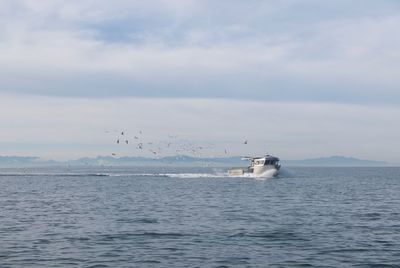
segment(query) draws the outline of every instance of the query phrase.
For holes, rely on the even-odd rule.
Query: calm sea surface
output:
[[[350,267],[400,267],[400,168],[290,168],[278,179],[231,178],[224,176],[221,170],[190,168],[76,168],[0,169],[0,267]]]

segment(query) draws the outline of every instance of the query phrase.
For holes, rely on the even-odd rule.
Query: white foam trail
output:
[[[256,178],[262,178],[266,179],[273,178],[278,176],[279,172],[277,169],[271,169],[267,170],[263,173],[259,175],[255,175]]]
[[[226,173],[183,173],[175,174],[171,173],[168,173],[164,174],[157,174],[158,176],[162,176],[174,178],[224,178],[228,177],[228,174]]]
[[[272,178],[281,177],[281,172],[275,169],[270,169],[261,174],[257,174],[247,173],[242,175],[232,176],[227,173],[228,172],[208,173],[182,173],[174,174],[176,173],[157,174],[158,176],[162,176],[176,178],[233,178],[250,178],[259,180],[263,180]],[[287,176],[282,176],[285,177]]]
[[[107,173],[63,173],[51,172],[47,173],[37,172],[2,172],[1,174],[0,172],[0,176],[13,176],[17,177],[28,176],[32,177],[37,176],[42,176],[51,177],[49,176],[58,177],[92,177],[90,176],[107,177],[111,175]]]
[[[275,169],[270,169],[261,174],[246,173],[243,175],[233,176],[231,177],[247,178],[251,178],[261,180],[263,180],[277,177],[279,173],[279,171]]]
[[[65,177],[63,176],[72,177],[90,177],[94,176],[99,177],[164,177],[189,179],[194,178],[249,178],[261,180],[277,177],[278,171],[274,169],[270,169],[272,170],[268,170],[262,174],[257,175],[249,173],[242,175],[234,176],[230,176],[228,172],[224,172],[219,170],[212,173],[72,173],[58,173],[54,172],[44,173],[37,172],[33,173],[23,172],[4,172],[0,173],[0,177],[3,176],[44,176]],[[294,176],[290,171],[284,170],[280,170],[279,173],[279,177],[292,177]]]

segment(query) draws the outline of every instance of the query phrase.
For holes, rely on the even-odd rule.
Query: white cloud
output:
[[[169,132],[175,132],[194,140],[214,140],[218,145],[218,151],[207,153],[216,155],[227,145],[234,154],[261,153],[268,149],[286,158],[299,158],[335,154],[342,154],[400,162],[397,156],[399,130],[390,118],[398,118],[400,54],[399,5],[394,1],[318,1],[314,0],[294,1],[191,1],[168,0],[139,1],[117,0],[112,2],[103,0],[72,1],[50,0],[37,1],[23,0],[0,0],[0,91],[1,95],[0,136],[5,154],[38,154],[43,156],[70,157],[91,154],[106,154],[115,149],[112,137],[100,135],[106,129],[126,129],[133,132],[140,128],[149,130],[149,139],[158,139]],[[236,143],[244,138],[255,141],[244,148]],[[133,153],[128,149],[118,148],[123,155]],[[60,97],[65,95],[78,97],[74,99]],[[102,99],[111,96],[115,99]]]
[[[400,163],[398,156],[400,128],[392,121],[400,116],[400,108],[326,103],[296,102],[262,102],[213,99],[145,99],[141,98],[107,99],[97,99],[33,97],[2,95],[0,101],[1,112],[0,117],[0,135],[2,154],[19,155],[37,155],[50,158],[70,158],[99,154],[108,155],[113,152],[122,155],[146,155],[150,153],[136,150],[133,137],[142,129],[145,141],[157,142],[168,139],[168,134],[179,135],[179,141],[188,140],[200,146],[212,141],[215,145],[203,151],[203,155],[223,155],[226,147],[231,155],[261,154],[267,151],[278,155],[285,159],[302,158],[335,155],[348,155],[363,158],[389,161],[393,163]],[[128,146],[115,144],[119,130],[124,130],[131,142]],[[248,146],[241,143],[246,139],[250,140]],[[177,153],[166,150],[164,154]]]
[[[216,12],[224,10],[228,5],[226,1],[221,3],[193,1],[149,1],[121,1],[111,4],[107,1],[2,1],[3,14],[0,38],[0,69],[2,76],[0,90],[55,95],[103,95],[224,97],[231,98],[246,97],[249,87],[262,99],[270,99],[271,92],[265,88],[282,91],[272,97],[279,99],[330,100],[353,102],[397,102],[399,95],[397,88],[400,82],[396,71],[399,67],[400,48],[399,17],[390,14],[381,17],[365,16],[350,18],[334,17],[326,20],[316,17],[314,25],[299,19],[299,26],[291,29],[284,26],[275,13],[290,16],[294,5],[301,7],[300,2],[292,1],[264,2],[255,1],[245,5],[241,2],[235,2],[217,19]],[[117,42],[99,37],[100,31],[109,34],[124,28],[129,34],[140,36],[141,42],[131,41]],[[241,12],[243,16],[236,22],[232,16]],[[306,6],[319,5],[314,1],[305,1]],[[295,17],[287,22],[296,25]],[[129,30],[129,25],[135,25],[137,29]],[[157,19],[148,19],[155,12]],[[115,28],[106,29],[117,21]],[[119,22],[118,11],[123,19]],[[212,23],[204,23],[208,18]],[[337,6],[346,6],[341,2]]]

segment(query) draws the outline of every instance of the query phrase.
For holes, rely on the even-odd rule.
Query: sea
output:
[[[85,267],[89,268],[114,267],[400,267],[400,167],[284,167],[278,178],[228,177],[226,169],[205,167],[42,167],[38,168],[0,168],[0,267]]]

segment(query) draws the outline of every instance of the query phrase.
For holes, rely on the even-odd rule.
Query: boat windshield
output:
[[[256,165],[264,165],[264,160],[255,160],[254,163]]]

